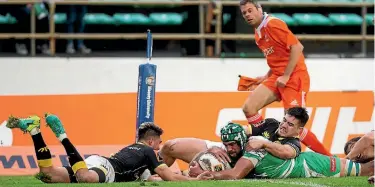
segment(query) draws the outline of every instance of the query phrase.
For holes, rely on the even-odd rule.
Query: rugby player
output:
[[[263,149],[256,151],[245,151],[243,148],[247,138],[243,129],[240,125],[231,123],[221,129],[221,138],[228,151],[228,154],[236,154],[241,156],[233,168],[217,172],[209,172],[204,175],[215,177],[213,179],[222,180],[242,179],[251,172],[253,171],[256,177],[265,178],[298,178],[321,177],[334,177],[357,176],[370,176],[374,174],[374,161],[363,164],[354,162],[347,159],[341,159],[336,156],[332,157],[313,152],[306,152],[302,153],[297,157],[293,159],[281,159],[274,156]],[[199,167],[195,166],[190,168],[191,172],[197,174],[201,172]]]
[[[374,130],[372,130],[372,131],[368,133],[361,137],[356,137],[350,140],[345,144],[344,151],[347,156],[346,157],[347,159],[358,162],[364,163],[375,160],[374,159]],[[374,184],[374,176],[373,176],[368,179],[368,183]]]
[[[272,142],[255,139],[247,143],[248,150],[258,150],[263,144],[267,144],[267,151],[268,151],[275,156],[280,158],[287,159],[295,158],[301,151],[301,146],[298,137],[299,132],[302,130],[309,118],[308,114],[305,108],[299,107],[293,107],[288,109],[282,122],[280,122],[272,118],[266,118],[263,125],[258,127],[252,126],[254,125],[243,126],[248,137],[261,135]],[[178,139],[169,140],[165,143],[159,154],[165,163],[169,166],[171,166],[177,158],[188,163],[190,163],[197,154],[201,152],[206,151],[213,153],[220,159],[223,161],[232,162],[232,158],[225,153],[225,147],[222,142],[213,142],[211,141],[193,138],[176,138]]]
[[[60,167],[53,166],[50,151],[44,141],[40,131],[40,118],[37,116],[31,116],[25,119],[16,118],[11,116],[7,122],[7,128],[18,128],[24,132],[28,132],[31,136],[33,141],[40,171],[39,176],[42,181],[48,183],[105,183],[133,181],[138,180],[145,170],[147,169],[151,172],[159,175],[161,179],[168,181],[173,181],[194,180],[207,179],[207,177],[192,178],[176,174],[171,171],[168,166],[158,160],[154,150],[158,150],[161,142],[161,136],[164,130],[152,123],[144,123],[139,127],[138,134],[139,141],[122,149],[112,156],[108,157],[97,155],[93,155],[84,160],[69,139],[59,118],[55,115],[46,115],[46,123],[52,130],[55,135],[61,142],[65,149],[69,159],[70,166]]]
[[[289,29],[285,22],[275,17],[269,15],[263,11],[259,3],[255,0],[240,0],[240,7],[242,15],[246,22],[255,29],[255,42],[264,55],[270,68],[265,76],[257,78],[261,83],[247,98],[243,106],[243,111],[249,124],[256,126],[261,126],[264,122],[262,117],[257,111],[272,103],[281,100],[285,109],[297,106],[305,107],[306,96],[310,88],[310,77],[305,63],[305,59],[303,53],[303,46],[296,37]],[[331,155],[313,133],[306,128],[300,132],[300,140],[312,150],[325,155]]]

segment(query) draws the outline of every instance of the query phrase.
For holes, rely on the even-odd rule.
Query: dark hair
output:
[[[138,130],[138,139],[141,140],[146,140],[150,138],[151,137],[157,136],[161,136],[163,134],[163,130],[152,122],[145,122],[141,124]]]
[[[291,107],[293,108],[289,108],[286,112],[286,114],[287,114],[294,117],[299,120],[301,125],[299,126],[304,127],[308,120],[309,120],[309,116],[307,110],[305,108],[301,107]]]
[[[351,150],[349,150],[350,146],[351,145],[357,142],[361,137],[356,137],[351,139],[347,142],[346,143],[344,147],[344,151],[345,155],[348,155]]]
[[[258,2],[257,0],[240,0],[240,6],[245,5],[248,3],[253,4],[257,9],[260,8],[261,8],[261,6]]]

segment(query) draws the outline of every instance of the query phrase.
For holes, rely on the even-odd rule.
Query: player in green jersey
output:
[[[332,157],[319,154],[320,153],[308,152],[302,153],[297,157],[293,159],[280,159],[267,152],[263,149],[247,152],[243,150],[243,142],[246,142],[246,136],[243,136],[243,128],[237,124],[231,123],[221,129],[221,138],[227,149],[232,151],[243,152],[242,157],[237,162],[233,168],[218,172],[210,172],[206,175],[213,175],[214,179],[222,180],[231,179],[241,179],[248,175],[250,172],[254,172],[255,176],[265,178],[295,178],[318,177],[333,177],[356,176],[370,176],[374,174],[374,163],[371,162],[364,164],[357,163],[346,159],[341,159],[337,157]]]

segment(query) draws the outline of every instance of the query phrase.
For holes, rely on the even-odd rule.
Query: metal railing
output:
[[[253,40],[255,36],[250,34],[222,33],[222,23],[221,19],[217,19],[215,34],[208,34],[204,32],[204,6],[211,2],[207,0],[168,1],[152,1],[144,0],[140,1],[136,0],[132,1],[107,0],[103,1],[87,0],[49,0],[49,33],[35,33],[36,24],[35,23],[35,10],[31,9],[30,19],[31,23],[31,33],[24,34],[16,33],[0,33],[0,39],[8,39],[12,38],[19,39],[31,39],[31,55],[35,56],[36,51],[35,46],[35,39],[49,39],[51,54],[55,56],[56,44],[56,39],[145,39],[146,35],[143,33],[94,33],[78,34],[56,33],[55,30],[54,14],[55,14],[56,5],[89,5],[94,6],[133,5],[170,5],[193,6],[199,6],[199,33],[194,34],[188,33],[156,33],[152,35],[155,40],[189,40],[193,39],[200,40],[200,52],[201,56],[205,56],[205,39],[210,39],[215,40],[216,45],[215,52],[218,56],[221,50],[221,42],[224,40]],[[372,7],[375,3],[330,3],[298,2],[292,3],[261,1],[262,5],[266,6],[299,7],[361,7],[363,20],[361,28],[361,34],[357,35],[342,35],[320,34],[302,34],[296,36],[301,40],[330,41],[361,41],[362,47],[362,52],[365,56],[367,49],[367,41],[375,40],[373,35],[367,35],[367,25],[365,17],[367,13],[367,7]],[[217,8],[217,15],[222,15],[222,6],[238,6],[238,1],[215,1]],[[11,0],[9,1],[0,1],[0,6],[3,4],[30,4],[45,2],[42,0]]]

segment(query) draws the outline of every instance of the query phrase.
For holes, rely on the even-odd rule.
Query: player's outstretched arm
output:
[[[203,174],[198,176],[197,178],[192,178],[188,177],[178,174],[174,173],[164,162],[158,160],[155,153],[154,153],[153,149],[150,148],[145,150],[145,154],[147,158],[148,162],[147,164],[150,171],[153,171],[159,175],[161,179],[163,179],[165,181],[178,181],[197,180],[207,180],[213,178]]]
[[[198,176],[197,178],[193,178],[177,174],[172,172],[167,165],[163,164],[164,165],[161,165],[154,170],[160,177],[162,179],[165,181],[180,181],[197,180],[208,180],[212,178],[213,177],[206,174],[209,172],[205,172],[199,175]]]
[[[242,179],[252,171],[253,168],[254,170],[254,166],[253,163],[248,159],[243,157],[239,159],[234,168],[228,170],[224,170],[219,172],[211,172],[207,173],[212,175],[214,179],[219,180],[231,180]]]
[[[370,146],[374,146],[374,131],[372,131],[366,134],[360,139],[358,141],[353,147],[351,151],[349,153],[346,158],[347,158],[351,160],[356,159],[366,148]]]

